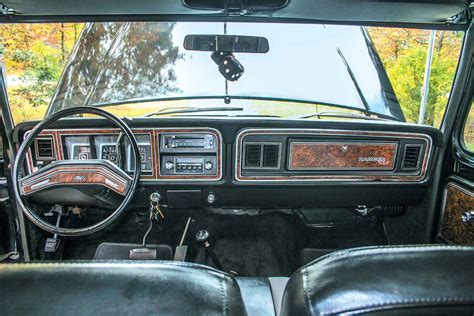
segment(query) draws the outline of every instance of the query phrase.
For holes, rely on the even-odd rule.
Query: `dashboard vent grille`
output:
[[[245,147],[245,167],[260,167],[261,165],[261,152],[262,146],[259,144],[246,144]]]
[[[243,145],[245,149],[244,158],[244,168],[265,169],[277,169],[280,167],[281,143],[247,143]]]
[[[47,138],[45,139],[37,139],[36,142],[36,158],[39,159],[54,159],[53,139]]]
[[[422,145],[420,144],[406,144],[405,147],[404,156],[403,154],[402,169],[405,170],[415,170],[419,168],[420,156]]]
[[[280,146],[281,145],[275,144],[266,144],[268,145],[263,145],[263,153],[264,151],[263,158],[263,167],[268,168],[278,168],[279,166]]]

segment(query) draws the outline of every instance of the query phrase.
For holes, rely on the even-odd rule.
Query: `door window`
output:
[[[463,139],[464,145],[467,150],[472,153],[474,153],[474,107],[472,106],[473,102],[471,100],[471,105],[466,122],[464,129],[463,135]]]

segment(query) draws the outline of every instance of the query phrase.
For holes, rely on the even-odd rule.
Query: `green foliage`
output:
[[[17,56],[29,56],[22,61],[31,61],[32,66],[26,69],[25,73],[20,76],[21,85],[11,91],[15,96],[14,100],[18,99],[23,103],[30,104],[34,108],[40,107],[45,108],[48,104],[51,97],[54,92],[55,86],[59,79],[63,65],[61,61],[61,57],[57,50],[47,46],[43,43],[38,42],[33,46],[31,51],[26,54],[17,54]],[[22,113],[26,120],[26,112],[25,109]]]
[[[399,57],[397,61],[387,65],[387,71],[406,118],[410,122],[417,122],[420,108],[427,50],[425,46],[416,46],[405,50]],[[452,58],[435,54],[433,60],[431,74],[429,84],[429,91],[427,103],[426,114],[424,123],[433,126],[439,126],[441,120],[447,103],[457,63],[457,60]]]
[[[428,45],[428,39],[431,31],[421,30],[378,28],[369,28],[369,32],[385,67],[401,107],[408,122],[417,123],[420,110]],[[440,126],[450,94],[455,73],[458,62],[463,36],[462,32],[437,31],[435,40],[427,104],[424,123],[436,127]]]
[[[60,52],[56,49],[45,45],[42,43],[37,43],[32,47],[32,51],[33,56],[32,60],[33,64],[32,68],[26,72],[25,77],[32,79],[39,83],[43,83],[49,81],[54,81],[55,84],[59,78],[64,65],[62,61]]]
[[[471,105],[467,120],[464,129],[463,137],[465,146],[466,146],[469,151],[474,152],[474,111],[473,102],[471,102]]]
[[[8,24],[0,27],[0,52],[7,67],[7,86],[9,99],[15,123],[33,119],[41,119],[44,115],[71,50],[84,24]]]
[[[11,58],[12,60],[18,63],[27,63],[31,61],[33,57],[33,53],[32,52],[21,49],[18,49],[14,51]]]

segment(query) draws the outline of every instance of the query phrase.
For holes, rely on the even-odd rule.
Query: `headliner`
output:
[[[279,21],[332,23],[343,24],[349,23],[358,24],[408,24],[426,26],[448,27],[453,24],[450,19],[468,9],[470,0],[362,0],[289,0],[288,5],[281,9],[272,11],[250,11],[244,15],[234,14],[217,10],[199,10],[188,8],[179,0],[30,0],[3,0],[2,2],[11,12],[0,16],[0,22],[28,22],[83,21],[132,20],[187,20],[192,21],[205,20],[258,21],[271,19],[275,22]],[[466,25],[466,21],[461,21],[460,25]]]

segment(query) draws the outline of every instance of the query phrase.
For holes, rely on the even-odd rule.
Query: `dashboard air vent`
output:
[[[36,142],[36,158],[38,159],[42,159],[49,160],[54,159],[54,157],[53,140],[49,138],[45,138],[41,139],[37,139]]]
[[[262,146],[259,144],[245,144],[245,167],[257,167],[257,168],[261,166],[261,152]]]
[[[245,143],[244,146],[245,150],[244,159],[244,168],[265,169],[277,169],[280,167],[281,143],[265,143]]]
[[[421,144],[406,144],[405,147],[402,164],[402,170],[417,170],[419,167],[420,156],[421,152],[422,146]]]
[[[263,146],[263,167],[266,168],[278,168],[279,166],[280,146],[281,145],[275,144],[266,144],[264,145]]]

